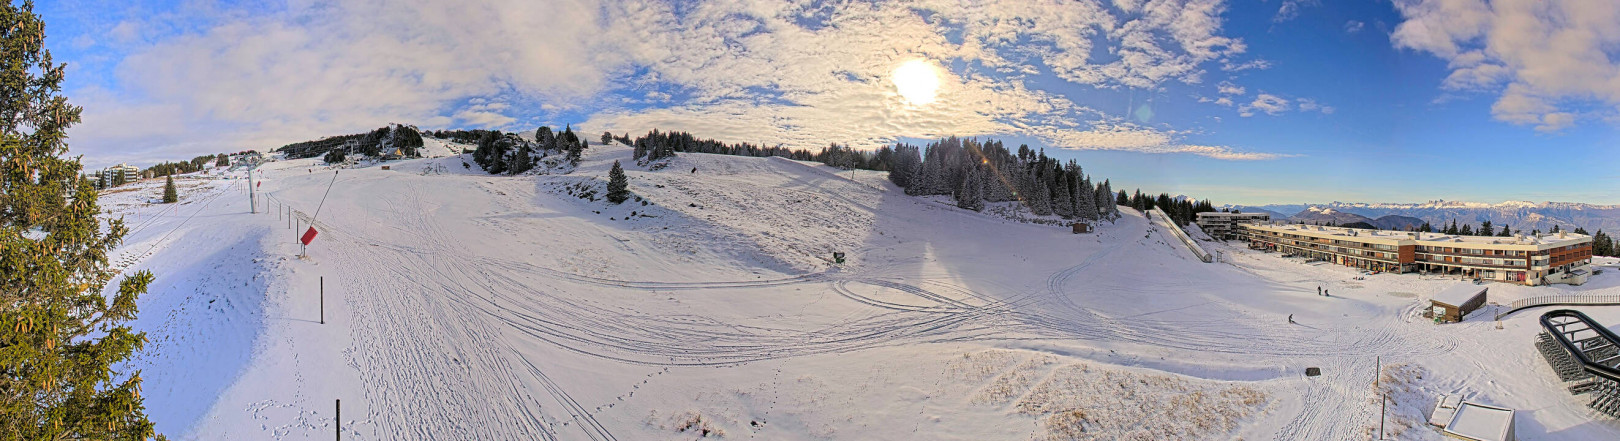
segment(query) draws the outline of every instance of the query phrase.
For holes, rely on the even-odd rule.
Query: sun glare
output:
[[[892,80],[901,96],[910,104],[920,106],[934,102],[941,83],[938,68],[931,62],[921,59],[917,59],[906,62],[895,69],[892,74]]]

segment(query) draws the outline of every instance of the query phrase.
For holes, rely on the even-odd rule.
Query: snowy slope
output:
[[[1425,396],[1461,392],[1524,411],[1519,434],[1592,439],[1620,436],[1620,425],[1592,418],[1579,401],[1557,386],[1531,345],[1535,313],[1511,315],[1500,332],[1483,320],[1437,328],[1414,315],[1427,295],[1457,281],[1383,274],[1355,281],[1356,272],[1205,242],[1226,261],[1205,265],[1134,211],[1093,234],[1009,221],[902,194],[877,173],[844,171],[781,159],[685,154],[660,171],[627,167],[636,198],[619,206],[601,200],[611,162],[631,163],[627,148],[592,146],[578,170],[569,175],[488,176],[452,155],[332,171],[306,159],[262,166],[262,212],[250,215],[245,180],[183,181],[183,205],[148,206],[139,198],[156,186],[102,197],[137,228],[117,257],[132,269],[152,269],[158,276],[137,324],[155,343],[131,366],[145,370],[147,403],[162,432],[181,439],[327,439],[334,430],[334,401],[341,398],[344,439],[1176,439],[1346,439],[1366,437],[1377,425],[1376,363],[1397,367],[1398,411],[1422,408]],[[1491,287],[1506,299],[1562,290],[1612,292],[1620,281],[1608,272],[1581,287]],[[321,231],[303,259],[285,213],[315,214]],[[1591,308],[1598,319],[1620,321],[1620,311]],[[1402,439],[1441,439],[1416,426]],[[848,264],[831,264],[832,251],[848,252]],[[1305,367],[1322,367],[1323,377],[1303,377]],[[318,324],[323,277],[325,324]]]

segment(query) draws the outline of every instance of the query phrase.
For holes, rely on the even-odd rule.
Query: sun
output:
[[[921,59],[915,59],[904,63],[893,71],[891,79],[900,94],[908,103],[918,106],[930,104],[936,100],[938,90],[941,84],[939,68],[929,61]]]

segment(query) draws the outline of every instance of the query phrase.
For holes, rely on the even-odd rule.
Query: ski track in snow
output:
[[[577,371],[581,359],[655,369],[648,379],[676,368],[724,368],[927,344],[1076,342],[1123,356],[1122,362],[1156,364],[1147,356],[1164,353],[1247,360],[1254,367],[1310,365],[1324,368],[1323,377],[1260,382],[1273,393],[1293,394],[1301,406],[1276,421],[1273,439],[1351,439],[1377,414],[1365,404],[1374,377],[1371,358],[1424,359],[1457,351],[1460,338],[1409,318],[1418,306],[1319,328],[1282,322],[1275,311],[1206,292],[1197,276],[1240,273],[1278,284],[1270,275],[1189,264],[1200,275],[1152,277],[1153,269],[1132,269],[1132,261],[1191,261],[1176,240],[1135,214],[1076,241],[1099,241],[1078,259],[1041,272],[1045,279],[963,279],[935,260],[928,248],[907,255],[904,249],[939,245],[901,235],[915,219],[894,217],[897,210],[947,223],[996,223],[906,196],[896,200],[892,188],[859,182],[793,161],[698,157],[704,171],[779,183],[783,198],[844,206],[839,213],[889,226],[854,242],[863,253],[898,255],[809,270],[801,253],[849,239],[820,239],[822,244],[753,256],[728,243],[712,252],[797,271],[754,271],[754,280],[680,280],[681,272],[666,280],[620,280],[515,252],[483,252],[491,243],[514,250],[526,246],[491,238],[469,244],[467,229],[509,222],[508,213],[536,217],[626,216],[630,203],[611,214],[586,213],[596,206],[545,190],[546,177],[532,190],[487,176],[387,175],[372,171],[339,173],[338,184],[369,199],[348,198],[320,220],[319,258],[339,269],[325,274],[349,315],[327,319],[346,323],[352,342],[340,356],[361,381],[365,415],[345,421],[345,436],[360,439],[638,439],[647,433],[622,406],[645,384],[581,384],[578,375],[558,376],[555,370]],[[815,320],[734,319],[681,308],[666,310],[649,302],[694,301],[740,293],[764,296],[825,294],[848,310]],[[678,229],[731,220],[725,204],[748,204],[739,192],[716,197],[633,207]],[[282,416],[295,404],[257,399],[244,410],[276,440],[329,427],[323,410],[298,409],[291,421]],[[191,213],[177,224],[159,215],[166,207],[131,208],[135,230],[181,227],[245,183],[239,180],[180,206]],[[635,243],[642,231],[598,219],[594,223],[550,224],[568,234],[607,236],[625,254],[640,255],[668,243]],[[978,387],[1009,381],[993,402],[1017,403],[1062,365],[1009,367]],[[648,197],[700,197],[712,184],[680,173],[681,164],[657,188],[637,187]],[[121,270],[162,252],[172,238],[144,233],[154,239],[132,244],[115,259]],[[778,241],[769,228],[738,231],[715,227],[677,233],[730,241]],[[493,207],[469,206],[430,187],[441,182],[488,191]],[[272,181],[270,200],[308,212],[320,191],[278,193]],[[289,164],[280,179],[326,183],[319,173],[300,174]],[[525,212],[537,205],[571,207],[556,214]],[[1179,298],[1159,309],[1131,299]],[[1060,230],[1014,224],[1013,228],[1044,232]],[[646,265],[682,265],[682,257]],[[585,178],[568,174],[554,178],[574,183]],[[469,219],[475,224],[446,224],[445,219]],[[615,397],[602,393],[604,387],[625,392]],[[266,220],[274,236],[286,231]],[[306,384],[299,367],[295,383]]]
[[[489,332],[491,324],[467,318],[494,318],[498,324],[570,351],[620,362],[658,366],[718,366],[916,343],[1003,338],[997,330],[1015,326],[1050,338],[1133,342],[1151,346],[1197,351],[1284,356],[1329,356],[1346,358],[1328,369],[1349,372],[1352,359],[1374,354],[1431,355],[1450,350],[1444,342],[1413,342],[1388,331],[1350,341],[1304,341],[1294,338],[1220,331],[1218,326],[1189,331],[1188,324],[1216,324],[1144,319],[1115,319],[1080,305],[1086,290],[1067,286],[1070,280],[1087,276],[1088,270],[1125,245],[1120,242],[1048,277],[1046,293],[1083,317],[1072,317],[1027,307],[1042,300],[1033,294],[1000,299],[939,280],[908,282],[885,279],[882,270],[846,273],[824,272],[757,281],[713,282],[626,281],[576,275],[522,261],[498,259],[467,253],[437,240],[445,230],[418,214],[429,210],[415,204],[423,196],[417,193],[388,204],[400,208],[387,214],[398,229],[417,232],[423,243],[401,249],[402,253],[370,253],[367,245],[386,242],[361,233],[335,229],[351,245],[337,248],[360,251],[342,257],[351,262],[375,261],[375,270],[356,273],[388,275],[380,280],[352,280],[344,287],[372,297],[354,303],[366,335],[395,336],[469,332],[461,341],[500,341],[475,332]],[[475,438],[493,435],[474,431],[505,420],[532,423],[534,432],[551,438],[571,427],[591,439],[614,439],[608,430],[522,354],[487,347],[471,354],[459,349],[461,366],[429,363],[443,351],[426,342],[386,338],[362,348],[378,348],[363,371],[394,372],[428,371],[441,373],[437,378],[378,378],[383,390],[428,388],[425,399],[453,403],[416,421],[466,421],[465,426],[432,428],[418,423],[381,431],[398,438],[450,433]],[[651,291],[724,289],[795,285],[836,291],[845,297],[889,311],[811,331],[765,328],[743,328],[721,322],[612,310],[557,294],[554,279],[603,287]],[[518,358],[565,414],[567,426],[518,413],[524,403],[512,402],[507,411],[482,417],[500,391],[480,393],[437,390],[450,384],[487,384],[474,378],[514,378],[508,363],[497,360],[500,352]],[[1306,411],[1279,432],[1278,439],[1314,439],[1348,436],[1355,427],[1322,427],[1314,424],[1321,408],[1355,402],[1354,377],[1340,375],[1305,390]],[[904,306],[861,297],[845,288],[853,282],[906,292],[935,305],[922,307]],[[470,294],[441,301],[424,298],[434,292]],[[433,269],[431,274],[407,273],[396,268]],[[466,375],[455,375],[478,366],[493,368]],[[400,286],[403,280],[432,288]],[[422,317],[424,311],[450,312]],[[411,414],[408,406],[392,412]]]

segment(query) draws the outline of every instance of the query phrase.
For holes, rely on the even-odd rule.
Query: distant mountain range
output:
[[[1386,215],[1374,219],[1367,216],[1328,207],[1311,206],[1292,216],[1286,216],[1287,220],[1305,223],[1349,226],[1356,223],[1360,223],[1373,228],[1395,230],[1415,229],[1425,221],[1414,217],[1398,215]],[[1281,219],[1277,216],[1273,215],[1273,219]]]
[[[1476,226],[1487,219],[1497,226],[1507,225],[1517,230],[1529,231],[1535,229],[1548,232],[1555,224],[1564,229],[1584,228],[1590,231],[1604,230],[1610,232],[1620,231],[1620,205],[1604,205],[1564,202],[1545,202],[1509,201],[1495,204],[1474,202],[1437,200],[1423,203],[1409,204],[1387,203],[1355,203],[1335,202],[1323,204],[1280,204],[1253,206],[1236,205],[1221,207],[1249,212],[1268,212],[1274,219],[1316,223],[1344,224],[1354,222],[1364,222],[1384,229],[1403,229],[1408,225],[1415,226],[1427,221],[1437,228],[1454,220]]]

